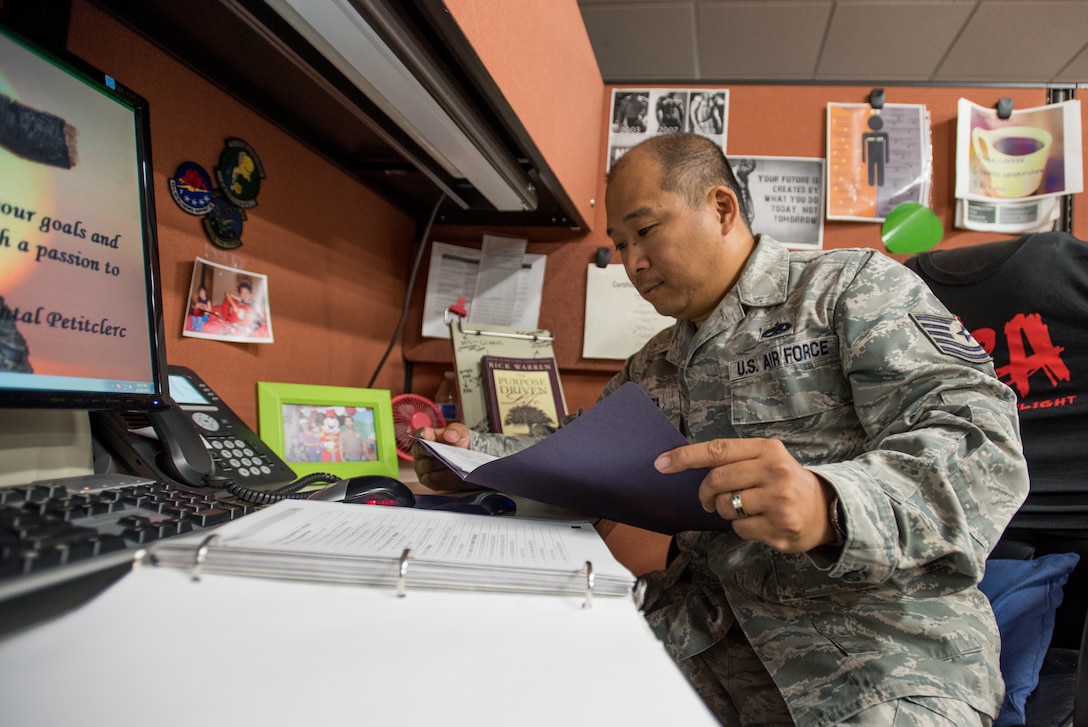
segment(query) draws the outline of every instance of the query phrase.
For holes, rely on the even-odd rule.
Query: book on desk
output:
[[[471,515],[447,511],[397,507],[346,506],[338,503],[307,500],[285,500],[198,538],[178,538],[153,545],[137,557],[140,565],[169,566],[188,569],[196,581],[204,572],[292,580],[312,580],[389,587],[403,597],[409,588],[455,589],[582,596],[590,606],[593,595],[630,596],[636,579],[614,558],[589,522]]]

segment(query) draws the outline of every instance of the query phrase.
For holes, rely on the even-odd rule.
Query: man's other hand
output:
[[[476,489],[474,485],[469,485],[437,458],[423,445],[417,441],[412,446],[413,467],[420,483],[431,490],[444,491]],[[439,442],[460,448],[469,449],[470,431],[463,423],[450,423],[444,428],[423,427],[415,433],[419,439]]]

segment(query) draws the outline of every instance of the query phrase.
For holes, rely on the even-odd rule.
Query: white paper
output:
[[[484,255],[482,250],[437,242],[433,243],[425,297],[422,327],[422,336],[449,339],[450,334],[445,314],[447,308],[457,303],[459,298],[464,298],[470,311]],[[516,296],[511,303],[513,327],[531,330],[539,328],[539,318],[546,261],[546,255],[526,254],[522,256]]]
[[[419,590],[398,598],[391,589],[279,581],[207,574],[195,583],[183,569],[140,567],[74,612],[0,643],[0,699],[5,727],[78,724],[98,719],[116,727],[139,727],[151,720],[159,727],[262,725],[266,727],[360,723],[384,725],[472,724],[499,725],[717,724],[646,625],[630,598],[595,599],[591,609],[582,608],[582,598]]]
[[[635,352],[655,334],[675,322],[673,318],[660,315],[651,304],[641,297],[628,278],[621,264],[612,264],[602,268],[590,263],[587,273],[587,279],[583,353],[584,358],[616,359],[623,360]]]
[[[505,238],[484,234],[482,249],[483,254],[467,319],[472,324],[488,324],[508,326],[513,325],[522,264],[527,241],[523,239]]]
[[[1054,223],[1060,218],[1061,212],[1060,197],[1034,197],[1023,201],[998,203],[986,202],[957,198],[955,210],[955,224],[957,228],[1001,233],[1020,234],[1049,231],[1054,229]]]
[[[421,440],[436,456],[463,478],[477,468],[499,458],[496,456],[435,441]]]
[[[413,558],[436,562],[579,570],[587,559],[596,562],[604,573],[626,575],[593,529],[573,528],[571,522],[477,515],[438,510],[377,506],[353,505],[307,500],[287,500],[217,529],[224,549],[288,550],[301,553],[398,559],[406,547],[411,549]]]

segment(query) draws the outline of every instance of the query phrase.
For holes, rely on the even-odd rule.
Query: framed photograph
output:
[[[342,478],[372,474],[398,477],[398,466],[390,392],[386,390],[264,382],[257,383],[260,432],[261,438],[300,476],[313,473],[326,473]]]

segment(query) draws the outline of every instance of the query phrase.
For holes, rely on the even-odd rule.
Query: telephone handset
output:
[[[121,460],[123,466],[134,474],[196,487],[207,486],[211,477],[226,477],[245,488],[286,485],[295,481],[295,474],[191,369],[172,365],[168,367],[171,406],[163,411],[146,413],[92,412],[92,429],[102,445]]]
[[[167,410],[148,413],[148,419],[162,449],[156,458],[159,465],[170,478],[178,482],[195,486],[205,485],[208,478],[216,474],[215,462],[188,418],[175,401]]]

